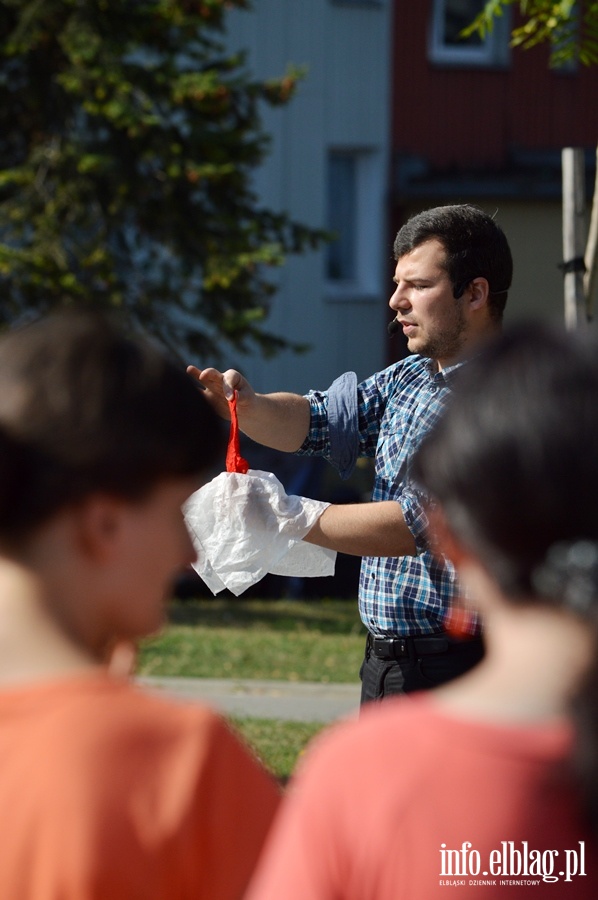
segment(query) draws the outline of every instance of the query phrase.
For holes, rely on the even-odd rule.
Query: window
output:
[[[328,160],[328,185],[327,212],[328,229],[336,235],[334,241],[328,245],[327,262],[327,278],[331,281],[350,281],[355,278],[357,246],[356,234],[357,218],[357,173],[358,161],[355,154],[348,152],[337,152],[331,151]]]
[[[379,289],[380,273],[379,258],[383,239],[384,175],[383,154],[371,149],[343,149],[329,149],[327,161],[327,228],[337,236],[326,248],[326,265],[325,272],[328,300],[373,299]]]
[[[483,40],[477,33],[465,38],[461,37],[461,31],[470,24],[485,5],[485,0],[434,0],[432,10],[429,39],[429,58],[432,62],[444,65],[454,65],[478,67],[504,66],[508,64],[509,54],[510,19],[506,13],[497,19],[491,32]]]

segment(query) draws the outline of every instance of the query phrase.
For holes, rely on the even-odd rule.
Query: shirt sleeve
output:
[[[358,384],[355,372],[347,372],[337,378],[326,392],[311,391],[306,396],[310,404],[311,412],[309,433],[297,454],[323,456],[336,468],[344,480],[350,476],[359,457],[375,457],[381,421],[388,399],[400,369],[400,362]]]
[[[326,392],[311,391],[307,396],[311,409],[310,428],[307,438],[298,453],[302,455],[322,455],[336,468],[343,479],[349,478],[355,466],[359,453],[359,427],[357,378],[355,372],[347,372],[337,378]]]
[[[428,551],[430,547],[428,536],[429,532],[429,521],[427,513],[428,500],[408,483],[397,499],[402,509],[405,522],[414,538],[418,554]]]

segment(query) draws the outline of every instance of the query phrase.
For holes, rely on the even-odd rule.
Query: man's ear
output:
[[[486,278],[480,276],[473,279],[469,284],[470,291],[469,304],[469,308],[472,310],[477,310],[487,305],[489,294],[489,284]]]
[[[106,494],[93,494],[86,498],[77,508],[75,512],[78,544],[81,550],[90,558],[100,562],[108,560],[113,556],[122,532],[123,516],[125,505],[122,499]]]

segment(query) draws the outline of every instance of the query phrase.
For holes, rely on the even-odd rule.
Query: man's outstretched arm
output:
[[[305,537],[304,540],[336,551],[359,556],[394,556],[417,555],[415,540],[406,523],[400,504],[394,500],[356,504],[334,504],[328,507]]]
[[[309,432],[310,420],[310,403],[304,396],[288,393],[257,394],[246,379],[236,370],[219,371],[213,368],[200,370],[191,365],[187,371],[198,379],[206,391],[206,398],[223,418],[229,418],[228,399],[234,391],[238,391],[237,408],[240,428],[255,441],[281,451],[294,452],[302,445]],[[395,500],[357,504],[334,504],[327,508],[304,540],[336,551],[359,556],[391,556],[416,555],[415,539],[406,524],[401,507]]]
[[[310,423],[310,407],[308,399],[296,394],[282,392],[267,394],[257,394],[247,380],[237,371],[232,369],[222,372],[212,368],[201,370],[194,366],[189,366],[187,372],[196,377],[205,390],[205,397],[223,418],[229,418],[228,399],[237,390],[237,413],[241,430],[251,438],[257,442],[281,451],[294,452],[300,448],[308,434]]]

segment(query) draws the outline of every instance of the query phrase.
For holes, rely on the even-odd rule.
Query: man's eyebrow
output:
[[[415,274],[401,279],[399,279],[395,276],[392,277],[392,281],[397,284],[402,280],[409,283],[417,282],[431,282],[434,280],[434,276],[430,276],[420,275]]]

